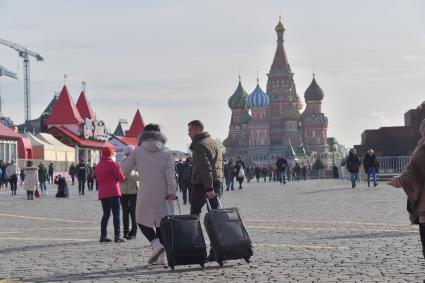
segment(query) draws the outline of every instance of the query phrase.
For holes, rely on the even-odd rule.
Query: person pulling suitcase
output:
[[[213,209],[218,208],[218,200],[217,196],[220,192],[220,188],[222,187],[223,171],[222,169],[223,163],[222,153],[220,147],[216,141],[211,137],[209,133],[204,131],[204,126],[202,122],[198,120],[194,120],[188,123],[188,134],[192,141],[190,148],[192,152],[192,174],[191,178],[192,188],[190,214],[195,215],[199,217],[202,209],[206,202],[205,197],[207,196],[211,203]],[[209,261],[215,261],[215,256],[212,248],[207,259]]]

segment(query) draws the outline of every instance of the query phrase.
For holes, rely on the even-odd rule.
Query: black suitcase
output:
[[[242,259],[249,263],[250,262],[250,258],[253,254],[252,242],[251,241],[242,219],[240,212],[238,208],[222,208],[220,201],[218,200],[220,208],[218,209],[211,209],[209,200],[206,199],[208,210],[204,219],[204,224],[211,243],[212,248],[214,251],[216,259],[220,266],[223,266],[225,260]]]
[[[169,267],[174,270],[174,267],[178,265],[199,264],[203,267],[207,256],[205,240],[202,231],[201,225],[198,217],[194,215],[169,215],[161,219],[160,226],[161,233]]]

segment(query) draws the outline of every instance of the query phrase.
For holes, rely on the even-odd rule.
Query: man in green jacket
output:
[[[130,240],[136,238],[137,230],[137,225],[135,215],[137,199],[137,195],[139,186],[138,182],[139,178],[138,172],[136,170],[132,170],[128,175],[125,175],[126,179],[120,183],[121,194],[121,204],[123,215],[123,234],[125,239]],[[123,163],[134,149],[136,147],[129,145],[124,150],[125,157],[122,161]],[[129,232],[129,215],[131,219],[131,229]]]
[[[202,122],[198,120],[193,120],[188,125],[188,133],[192,141],[190,148],[192,151],[192,175],[191,180],[192,186],[191,205],[190,214],[199,216],[206,201],[206,196],[210,200],[211,206],[214,209],[218,207],[217,195],[220,191],[222,184],[223,173],[222,166],[222,152],[217,142],[206,132],[204,132],[204,127]]]

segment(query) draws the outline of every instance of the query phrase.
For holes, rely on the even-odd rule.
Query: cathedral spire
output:
[[[275,30],[277,34],[277,47],[272,65],[270,71],[270,73],[292,73],[283,44],[284,40],[283,36],[284,34],[285,28],[280,19],[279,17],[279,22],[275,28]]]

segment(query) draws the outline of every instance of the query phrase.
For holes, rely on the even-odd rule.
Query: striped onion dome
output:
[[[249,108],[256,107],[267,107],[269,104],[269,100],[270,100],[268,96],[260,87],[257,79],[257,85],[253,92],[248,96],[248,106]]]
[[[237,88],[230,98],[228,100],[228,104],[229,108],[234,109],[243,109],[247,108],[247,96],[248,96],[246,92],[243,88],[240,80]]]
[[[240,123],[243,124],[248,124],[251,119],[251,115],[249,114],[248,110],[246,111],[241,115],[240,119]]]
[[[304,93],[304,95],[306,102],[318,102],[322,101],[324,97],[324,93],[320,86],[317,83],[315,79],[315,75],[313,73],[313,79],[311,83]]]

